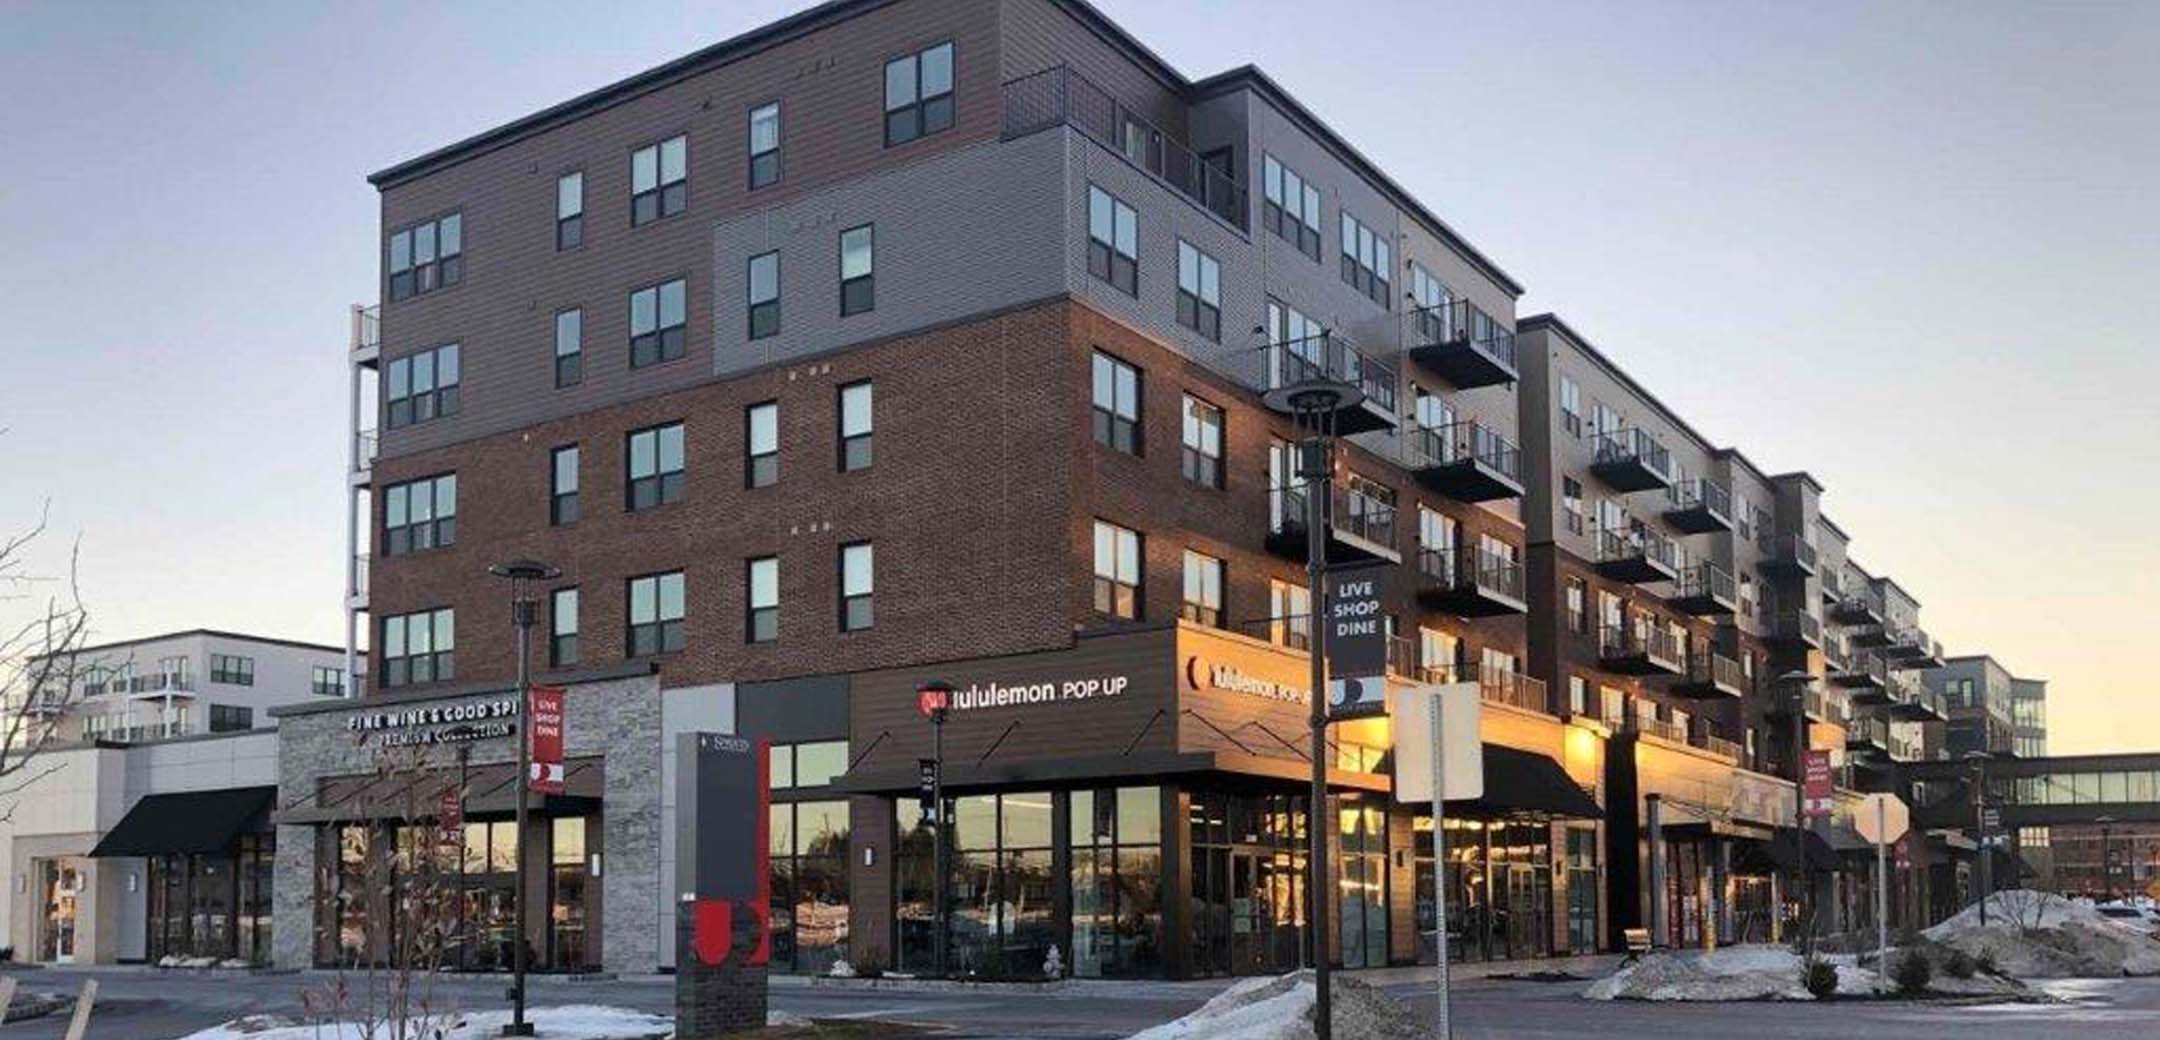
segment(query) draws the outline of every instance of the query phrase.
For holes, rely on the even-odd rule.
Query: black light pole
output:
[[[2101,868],[2106,902],[2115,899],[2114,866],[2112,855],[2112,828],[2115,818],[2109,815],[2103,815],[2095,818],[2095,822],[2099,823],[2101,828]]]
[[[1793,897],[1798,907],[1795,924],[1805,928],[1807,919],[1806,905],[1808,896],[1805,865],[1806,797],[1806,764],[1807,744],[1806,695],[1815,678],[1813,674],[1799,668],[1780,675],[1777,681],[1792,688],[1792,754],[1795,788],[1795,812],[1793,869],[1794,885]]]
[[[512,1020],[502,1027],[502,1036],[533,1036],[534,1028],[525,1018],[526,996],[528,906],[526,864],[527,829],[529,813],[528,790],[530,769],[529,688],[529,639],[536,612],[535,586],[560,576],[558,568],[535,560],[520,559],[489,566],[490,574],[510,581],[512,621],[515,628],[516,680],[518,702],[515,849],[516,896],[515,937],[513,944]]]
[[[946,812],[942,793],[943,753],[943,727],[949,714],[952,686],[949,682],[932,678],[918,686],[918,706],[932,723],[934,768],[932,779],[933,862],[933,912],[935,925],[934,958],[937,976],[942,977],[948,974],[949,920],[948,862]]]
[[[1974,763],[1973,798],[1977,868],[1979,890],[1979,923],[1984,927],[1987,923],[1987,908],[1992,889],[1992,856],[1988,844],[1985,787],[1985,765],[1988,759],[1988,752],[1976,750],[1967,752],[1966,757]]]

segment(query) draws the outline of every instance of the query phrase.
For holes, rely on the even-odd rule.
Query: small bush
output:
[[[1900,992],[1910,995],[1916,995],[1925,991],[1933,978],[1933,966],[1924,954],[1918,951],[1908,951],[1899,957],[1892,968],[1892,978]]]
[[[1970,979],[1975,975],[1977,965],[1975,959],[1963,950],[1952,946],[1944,953],[1942,968],[1948,976],[1958,979]]]
[[[864,979],[874,979],[881,978],[884,973],[884,967],[880,959],[873,953],[866,953],[850,963],[856,977]]]
[[[1975,967],[1981,972],[1991,975],[1997,975],[2001,974],[1992,950],[1984,949],[1974,957]]]
[[[1809,993],[1819,1000],[1828,999],[1836,993],[1838,986],[1838,976],[1835,966],[1825,959],[1812,957],[1803,962],[1802,975],[1802,983]]]

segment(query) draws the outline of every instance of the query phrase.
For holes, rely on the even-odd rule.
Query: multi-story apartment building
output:
[[[1954,759],[1976,753],[2007,755],[2018,753],[2018,729],[2014,691],[2020,682],[2007,668],[1988,654],[1949,657],[1924,675],[1927,685],[1941,694],[1948,712],[1943,738],[1945,752]],[[2045,683],[2034,681],[2044,691]]]
[[[1310,959],[1303,836],[1317,819],[1331,832],[1328,957],[1352,967],[1436,957],[1431,893],[1447,885],[1455,957],[1508,957],[1605,948],[1623,926],[1660,921],[1672,942],[1772,932],[1778,830],[1793,825],[1791,710],[1843,754],[1841,699],[1815,688],[1824,641],[1815,482],[1713,447],[1555,317],[1515,320],[1519,284],[1256,67],[1190,80],[1079,0],[837,0],[380,172],[383,302],[353,316],[351,640],[359,703],[296,709],[283,721],[279,962],[296,966],[367,954],[364,878],[328,868],[383,856],[406,818],[376,806],[351,730],[424,746],[456,741],[473,905],[507,910],[507,729],[470,723],[504,711],[515,642],[491,563],[536,558],[562,571],[542,589],[533,664],[570,690],[570,794],[545,798],[527,843],[554,866],[529,939],[546,967],[644,969],[671,962],[667,741],[676,731],[719,727],[774,742],[775,959],[784,970],[819,971],[840,955],[923,971],[933,949],[931,831],[913,803],[932,728],[916,712],[915,687],[942,678],[961,691],[944,735],[954,828],[955,970],[1030,971],[1056,945],[1076,974],[1189,976],[1280,970]],[[1322,537],[1331,564],[1376,566],[1385,590],[1393,681],[1474,681],[1484,694],[1488,796],[1448,819],[1448,856],[1436,857],[1431,817],[1391,801],[1385,719],[1334,727],[1328,804],[1311,811],[1303,746],[1312,609],[1296,428],[1267,395],[1315,376],[1356,387],[1363,401],[1342,414]],[[484,966],[512,941],[508,921],[487,910],[461,959]]]
[[[331,646],[203,629],[83,647],[75,653],[72,668],[78,689],[53,701],[59,713],[54,738],[68,740],[129,742],[268,727],[270,707],[347,694],[342,650]]]
[[[2047,719],[2047,680],[2041,679],[2013,678],[2011,682],[2013,736],[2013,753],[2022,758],[2041,758],[2048,756]]]

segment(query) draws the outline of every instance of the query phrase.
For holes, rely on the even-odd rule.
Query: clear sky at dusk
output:
[[[1772,470],[1809,469],[1862,564],[1896,578],[1923,601],[1922,623],[1954,653],[1992,652],[2016,673],[2050,679],[2053,750],[2160,749],[2160,698],[2149,685],[2160,589],[2160,360],[2149,342],[2160,308],[2160,3],[1353,3],[1100,1],[1105,10],[1191,76],[1249,62],[1261,66],[1526,286],[1521,312],[1558,311],[1704,433]],[[27,522],[50,496],[55,530],[41,562],[62,567],[67,539],[81,537],[84,588],[103,638],[206,625],[340,643],[346,311],[376,292],[376,197],[364,174],[771,20],[801,3],[15,3],[0,5],[0,427],[0,530]]]

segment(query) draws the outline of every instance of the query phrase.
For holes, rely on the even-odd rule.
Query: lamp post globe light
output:
[[[516,881],[515,910],[516,939],[512,944],[513,978],[510,994],[513,1004],[512,1019],[501,1028],[504,1036],[534,1036],[533,1024],[526,1020],[526,978],[528,967],[528,920],[526,836],[529,816],[530,757],[529,702],[529,633],[535,619],[537,585],[561,576],[559,568],[533,559],[517,559],[488,566],[489,573],[510,583],[511,618],[515,631],[516,682],[519,710],[516,730],[517,766],[514,861]]]

